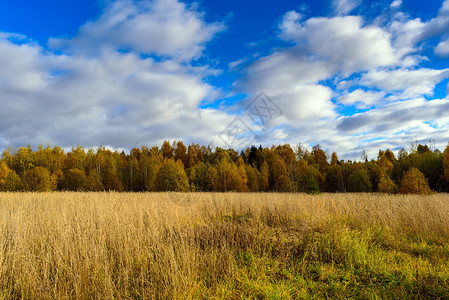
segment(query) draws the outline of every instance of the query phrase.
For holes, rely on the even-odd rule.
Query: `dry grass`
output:
[[[214,298],[219,299],[254,298],[258,299],[323,298],[449,298],[449,196],[444,194],[427,196],[393,196],[369,194],[325,194],[317,196],[298,194],[234,194],[202,193],[194,194],[195,205],[187,207],[174,206],[165,193],[76,193],[20,194],[2,193],[0,197],[0,298],[11,299],[64,299],[68,298],[87,299],[137,298],[158,299]]]

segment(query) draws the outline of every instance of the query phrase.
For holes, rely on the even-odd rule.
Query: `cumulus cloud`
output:
[[[276,51],[251,63],[244,71],[243,77],[238,80],[235,86],[240,90],[254,94],[260,91],[265,91],[285,112],[283,120],[287,126],[299,127],[308,124],[309,120],[324,120],[327,128],[336,127],[331,124],[337,115],[333,99],[335,95],[332,89],[320,83],[337,75],[342,76],[348,76],[355,72],[366,71],[384,66],[401,64],[401,58],[395,51],[390,42],[391,38],[388,32],[378,27],[371,25],[366,25],[361,17],[351,16],[327,18],[312,18],[304,21],[302,15],[293,11],[286,14],[279,25],[280,31],[279,38],[294,43],[292,47]],[[352,104],[357,103],[362,106],[370,105],[382,98],[381,93],[375,93],[367,92],[363,94],[359,91],[341,98],[341,103]],[[319,138],[319,134],[314,134],[315,139]]]
[[[224,29],[224,25],[220,23],[204,23],[202,14],[187,7],[184,3],[173,0],[138,1],[126,0],[118,0],[107,6],[102,16],[98,19],[82,26],[77,36],[72,39],[49,39],[50,47],[73,52],[84,52],[93,53],[105,49],[120,49],[149,54],[174,57],[185,60],[196,58],[200,55],[204,48],[205,43],[211,40],[216,33]]]
[[[371,25],[365,26],[362,17],[356,16],[352,16],[328,18],[311,18],[301,24],[298,14],[290,12],[285,17],[280,27],[282,31],[279,37],[296,43],[305,53],[298,52],[299,56],[308,55],[306,54],[317,56],[323,60],[328,64],[338,68],[334,71],[340,71],[346,74],[378,67],[383,66],[399,64],[401,57],[391,45],[391,37],[388,32],[378,27]]]
[[[441,132],[449,122],[443,113],[449,109],[447,99],[427,101],[423,99],[434,95],[436,85],[449,77],[449,69],[435,69],[420,67],[421,62],[429,60],[423,53],[426,48],[424,44],[428,39],[444,34],[449,23],[449,0],[445,1],[435,17],[428,20],[412,19],[406,14],[399,11],[402,4],[401,0],[391,2],[391,11],[386,12],[391,19],[382,23],[381,18],[369,22],[360,16],[346,16],[360,4],[355,1],[332,1],[335,17],[315,17],[306,19],[303,14],[293,11],[286,13],[279,24],[279,38],[290,43],[291,46],[279,49],[248,64],[235,86],[239,90],[251,93],[263,90],[279,104],[285,112],[282,121],[284,125],[281,129],[287,142],[294,143],[300,140],[306,143],[318,143],[344,153],[355,153],[361,148],[373,153],[379,148],[404,146],[415,140],[427,140],[438,135],[441,141],[449,135]],[[351,110],[344,110],[351,105],[367,112],[351,115]],[[444,54],[445,41],[434,50],[436,54]],[[348,112],[347,117],[342,117],[337,111]]]
[[[399,18],[394,19],[388,27],[389,32],[391,32],[393,36],[393,45],[399,49],[400,49],[402,55],[418,51],[420,43],[434,37],[447,33],[449,30],[449,0],[445,0],[436,17],[433,18],[427,21],[424,21],[418,18],[413,19],[409,19],[408,16],[398,12]]]
[[[200,109],[199,105],[204,99],[216,97],[217,89],[206,83],[204,79],[214,73],[209,66],[193,66],[187,62],[199,56],[206,43],[222,28],[221,24],[204,22],[202,15],[178,1],[112,1],[99,18],[84,25],[77,36],[70,39],[54,39],[50,41],[51,46],[62,50],[62,54],[55,54],[30,41],[14,41],[21,36],[2,33],[0,37],[0,92],[2,99],[0,106],[0,139],[5,143],[1,146],[35,145],[48,142],[67,147],[78,144],[89,146],[108,145],[118,148],[126,148],[139,143],[157,143],[161,138],[194,140],[206,143],[211,134],[218,134],[233,117],[224,113],[209,109]],[[159,56],[145,58],[142,53]]]
[[[435,49],[435,54],[439,56],[444,58],[449,57],[449,39],[446,40],[441,42],[440,42]]]
[[[402,0],[394,0],[390,5],[390,7],[395,9],[400,7],[402,4]]]

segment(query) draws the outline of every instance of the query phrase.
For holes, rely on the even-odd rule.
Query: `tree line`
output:
[[[435,192],[449,192],[449,144],[444,152],[429,149],[427,145],[414,145],[408,152],[402,148],[396,157],[390,149],[379,150],[377,159],[369,160],[363,154],[360,161],[340,160],[335,152],[328,154],[318,144],[309,149],[301,145],[292,148],[289,144],[268,147],[252,146],[239,153],[232,149],[214,148],[193,144],[187,146],[181,141],[170,142],[165,141],[161,147],[144,147],[132,149],[129,154],[100,147],[96,150],[74,147],[67,153],[59,147],[41,146],[34,152],[30,146],[13,150],[7,148],[2,154],[0,162],[0,191],[135,191],[173,191],[186,192],[190,191],[239,192],[304,192],[308,193],[333,192],[366,192],[427,194]]]

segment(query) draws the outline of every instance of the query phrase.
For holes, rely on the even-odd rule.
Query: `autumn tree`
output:
[[[331,155],[331,164],[332,166],[338,164],[338,157],[336,153],[337,152],[333,152]]]
[[[252,146],[248,148],[245,150],[246,160],[247,164],[248,164],[251,166],[255,166],[257,167],[256,161],[256,157],[257,147],[253,145]]]
[[[143,190],[139,163],[137,157],[133,155],[130,155],[128,159],[128,165],[127,163],[128,171],[127,169],[128,179],[128,190],[133,191],[141,191]]]
[[[207,168],[204,179],[204,183],[205,191],[217,191],[218,189],[219,184],[218,183],[218,174],[217,169],[213,166],[209,165]]]
[[[378,192],[383,193],[390,193],[388,194],[396,193],[398,188],[397,187],[397,186],[393,181],[388,175],[384,173],[384,174],[381,175],[380,180],[378,186]]]
[[[23,174],[23,178],[22,178],[25,190],[27,191],[46,192],[51,191],[53,186],[50,175],[47,169],[43,167],[39,166],[27,171]]]
[[[189,183],[188,178],[183,165],[181,161],[174,162],[174,159],[165,159],[157,175],[156,182],[156,186],[158,191],[168,191],[185,192],[189,191]]]
[[[187,148],[186,147],[182,141],[178,141],[174,143],[174,150],[173,148],[174,156],[175,160],[179,160],[182,162],[184,166],[187,166],[188,162]]]
[[[159,151],[157,147],[153,147],[149,149],[143,146],[139,161],[139,164],[142,180],[147,191],[157,191],[156,182],[157,175],[163,163],[164,157],[163,159],[163,154]]]
[[[25,172],[34,168],[33,154],[32,150],[30,146],[26,147],[22,147],[17,150],[13,157],[12,165],[12,169],[18,173],[20,175],[24,174]]]
[[[227,192],[228,191],[239,191],[237,192],[247,191],[247,185],[246,187],[247,180],[246,173],[243,167],[243,162],[241,158],[239,158],[240,162],[238,167],[232,160],[229,160],[229,156],[226,152],[224,156],[221,160],[217,165],[217,174],[218,176],[217,187],[219,191]]]
[[[91,192],[103,191],[105,190],[104,186],[101,180],[101,177],[97,174],[95,170],[92,170],[88,176],[87,177],[85,188],[86,191],[93,191]]]
[[[198,155],[201,151],[198,145],[193,144],[188,146],[187,157],[187,162],[185,166],[188,168],[191,168],[197,165],[201,160],[198,156]]]
[[[338,165],[335,163],[330,166],[325,176],[325,183],[326,191],[331,192],[343,192],[345,191],[345,187],[344,178],[342,167]]]
[[[413,159],[413,164],[417,169],[423,173],[425,177],[428,181],[429,188],[432,190],[439,191],[442,189],[442,181],[444,181],[444,153],[435,152],[428,150],[430,151],[425,151],[421,154],[416,155]]]
[[[1,160],[1,161],[5,162],[9,169],[13,169],[14,154],[12,153],[12,149],[11,149],[7,147],[2,153]]]
[[[257,192],[261,189],[259,189],[260,180],[259,182],[260,174],[256,166],[246,165],[244,166],[245,170],[247,179],[247,185],[250,191],[253,192]]]
[[[190,172],[189,176],[189,181],[195,186],[195,190],[198,191],[207,191],[205,181],[206,173],[208,168],[206,164],[202,162],[201,162],[190,168],[194,170],[194,178]]]
[[[97,169],[97,153],[93,150],[95,149],[90,148],[86,153],[86,155],[84,159],[83,169],[85,173],[86,174],[90,174],[92,171]]]
[[[419,144],[417,148],[417,153],[420,154],[425,154],[426,152],[430,152],[430,150],[428,146],[427,145],[423,145]]]
[[[383,150],[379,150],[378,156],[377,163],[382,169],[384,169],[389,172],[393,171],[395,159],[393,152],[390,150],[388,149],[384,151]]]
[[[318,165],[318,168],[321,174],[324,174],[327,169],[328,165],[326,152],[323,150],[321,148],[319,144],[313,146],[312,151],[313,163],[314,163]]]
[[[293,175],[294,191],[301,192],[306,192],[309,184],[309,164],[307,160],[303,158],[300,159],[295,162],[295,167],[293,171]]]
[[[10,171],[9,167],[7,165],[4,161],[1,161],[0,164],[0,190],[5,183],[5,181]]]
[[[193,192],[194,191],[196,191],[195,181],[196,179],[196,172],[194,167],[193,167],[186,170],[186,173],[188,177],[189,185],[189,190]]]
[[[408,154],[406,150],[404,149],[406,148],[401,148],[398,152],[398,160],[400,161],[406,159],[408,156]]]
[[[357,166],[355,170],[349,175],[348,180],[348,191],[351,192],[371,192],[372,190],[372,184],[370,180],[369,174],[364,166]]]
[[[307,185],[306,192],[310,194],[316,194],[320,193],[323,188],[324,182],[324,176],[323,176],[318,168],[314,166],[309,166],[307,173]]]
[[[165,140],[161,148],[161,152],[164,158],[172,158],[174,155],[174,149],[171,144],[170,142]]]
[[[105,190],[110,191],[116,191],[120,192],[124,190],[123,184],[118,177],[113,168],[109,168],[104,171],[102,178],[102,182]]]
[[[145,190],[145,187],[142,179],[139,161],[141,154],[141,152],[139,148],[133,148],[130,152],[128,159],[129,160],[128,165],[129,171],[128,169],[129,175],[129,189],[132,191],[141,191]]]
[[[263,161],[261,164],[260,168],[259,177],[259,184],[258,184],[260,191],[268,191],[269,187],[269,166],[267,162]]]
[[[309,165],[308,160],[304,159],[301,159],[296,162],[293,174],[293,187],[292,191],[302,192],[317,193],[324,189],[325,181],[324,177],[319,170],[317,164]]]
[[[72,147],[72,148],[71,152],[67,153],[64,163],[64,166],[65,170],[74,169],[78,169],[83,170],[84,168],[84,162],[86,158],[86,153],[84,147],[82,147],[78,145],[77,147]]]
[[[443,171],[444,169],[443,175],[444,179],[449,183],[449,143],[443,153]]]
[[[18,174],[13,170],[10,170],[7,175],[5,179],[5,181],[2,187],[2,190],[5,191],[15,192],[22,191],[23,189],[23,185],[22,180]]]
[[[64,176],[63,182],[62,187],[63,185],[63,189],[71,191],[81,191],[85,190],[87,183],[87,178],[84,172],[78,169],[69,169]]]
[[[275,191],[280,192],[288,192],[292,190],[291,183],[288,171],[285,162],[281,157],[276,154],[274,157],[272,164],[270,168],[270,178],[271,186]]]
[[[58,169],[60,170],[56,170],[50,177],[52,185],[52,189],[54,190],[58,189],[59,190],[63,190],[64,188],[64,175],[62,171],[62,170]]]
[[[405,173],[401,181],[399,192],[402,194],[431,194],[432,192],[428,186],[428,182],[423,173],[418,170],[418,169],[413,167]]]
[[[35,166],[41,166],[46,168],[51,174],[57,171],[62,169],[66,156],[61,148],[55,145],[52,149],[49,144],[45,148],[40,144],[37,151],[33,153],[33,160]]]
[[[379,165],[374,162],[369,161],[369,162],[364,163],[364,165],[369,175],[370,180],[372,184],[372,191],[376,192],[377,190],[378,192],[379,185],[382,175],[383,174],[384,174],[389,177],[389,174],[385,174],[388,172],[386,170],[381,168]]]

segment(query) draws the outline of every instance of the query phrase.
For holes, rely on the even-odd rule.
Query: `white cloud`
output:
[[[427,101],[423,99],[413,99],[408,101],[390,104],[384,106],[378,109],[374,109],[369,111],[340,119],[337,129],[339,137],[351,137],[352,144],[345,147],[338,143],[337,148],[343,148],[346,153],[351,152],[351,148],[355,151],[361,149],[366,149],[369,155],[373,157],[378,149],[384,149],[388,148],[397,150],[403,147],[407,148],[412,142],[427,143],[430,139],[435,140],[435,145],[440,148],[445,146],[449,138],[449,118],[446,113],[449,108],[449,100],[445,99]]]
[[[50,39],[50,47],[76,52],[82,51],[92,53],[107,49],[123,49],[148,54],[155,54],[185,60],[196,58],[200,55],[204,48],[204,43],[210,41],[215,34],[224,29],[224,25],[220,23],[206,24],[202,19],[203,15],[189,8],[183,3],[176,0],[162,0],[146,1],[118,0],[109,5],[99,19],[88,23],[81,27],[78,35],[73,39]]]
[[[402,0],[394,0],[390,5],[391,8],[395,8],[395,9],[399,8],[402,4]]]
[[[0,93],[4,94],[6,93],[35,92],[44,87],[50,78],[46,71],[46,66],[44,61],[39,61],[38,59],[42,52],[42,50],[38,45],[27,44],[17,45],[11,42],[7,39],[0,39],[0,79]]]
[[[385,92],[365,91],[361,89],[358,89],[354,91],[346,94],[338,98],[338,102],[345,105],[355,105],[359,108],[365,109],[374,106],[380,102],[385,96]]]
[[[411,141],[426,141],[431,137],[447,143],[449,135],[443,131],[448,129],[449,119],[442,113],[449,110],[448,100],[423,100],[423,96],[430,97],[434,95],[436,85],[449,77],[449,69],[440,70],[420,67],[420,63],[428,59],[422,54],[426,48],[424,44],[427,39],[443,34],[448,23],[449,1],[445,1],[437,16],[429,20],[413,19],[399,11],[402,1],[398,0],[391,3],[392,10],[385,12],[393,18],[389,20],[378,18],[369,23],[360,16],[342,16],[352,11],[350,2],[339,2],[342,8],[346,3],[348,8],[339,10],[338,17],[305,19],[303,14],[292,11],[285,14],[279,26],[281,39],[290,42],[292,46],[274,50],[271,54],[256,60],[247,67],[234,87],[247,92],[254,93],[263,90],[279,104],[285,112],[282,122],[286,125],[282,128],[286,142],[319,143],[334,150],[352,155],[362,148],[373,154],[379,148],[407,146]],[[332,103],[341,104],[337,107],[353,105],[361,109],[370,109],[364,113],[337,119],[336,106]],[[283,135],[268,134],[264,137],[267,141]],[[336,86],[336,92],[325,86]],[[429,121],[439,126],[429,126]]]
[[[374,109],[363,113],[356,114],[352,116],[341,118],[338,127],[342,131],[353,134],[356,133],[371,132],[391,138],[394,133],[410,130],[422,123],[432,120],[440,120],[439,124],[442,126],[449,121],[449,117],[446,113],[449,109],[449,100],[445,99],[439,99],[428,101],[424,99],[414,99],[407,101],[389,104],[378,109]]]
[[[223,25],[204,22],[201,14],[176,1],[157,1],[116,1],[111,3],[99,19],[84,25],[73,39],[52,40],[50,44],[61,46],[62,54],[56,54],[42,49],[39,45],[25,40],[21,36],[4,33],[0,34],[0,116],[0,140],[11,146],[35,145],[48,142],[67,147],[78,144],[89,146],[108,145],[118,148],[128,148],[136,144],[155,142],[161,139],[184,139],[188,142],[194,140],[207,144],[212,135],[221,132],[233,117],[225,113],[210,109],[200,109],[199,104],[206,99],[216,97],[216,89],[204,81],[205,77],[215,73],[207,66],[192,66],[187,61],[200,55],[205,45]],[[163,58],[142,58],[142,52],[159,55]],[[129,47],[127,52],[119,51],[124,47]],[[18,38],[22,39],[18,44],[14,41]]]
[[[394,20],[389,24],[388,29],[393,34],[393,45],[400,50],[400,54],[403,55],[418,51],[420,43],[434,37],[447,33],[449,30],[449,0],[445,0],[439,11],[437,16],[425,22],[418,18],[412,19],[408,19],[408,16],[401,13],[397,14],[401,17]]]
[[[245,58],[241,58],[243,59],[239,59],[228,64],[230,70],[235,70],[235,69],[243,64],[249,60]]]
[[[349,14],[351,12],[360,5],[361,0],[332,0],[332,6],[334,11],[336,15],[340,16]]]
[[[423,69],[411,70],[407,69],[385,70],[377,70],[368,72],[363,75],[359,83],[364,86],[374,88],[378,88],[384,91],[391,92],[400,92],[396,96],[392,97],[392,100],[397,99],[409,99],[423,95],[433,95],[435,85],[442,81],[444,79],[449,77],[449,69],[438,70],[421,68]]]
[[[287,40],[295,42],[304,52],[302,53],[298,51],[298,55],[311,55],[316,56],[325,61],[329,65],[335,66],[340,71],[348,75],[357,71],[368,70],[376,67],[401,64],[401,57],[392,46],[390,33],[378,27],[370,25],[364,27],[362,18],[358,16],[352,16],[329,18],[312,18],[300,24],[298,15],[293,13],[287,13],[281,25],[281,32],[280,37]]]
[[[245,70],[246,74],[241,80],[237,82],[236,87],[243,91],[254,95],[262,91],[266,92],[281,108],[284,112],[288,122],[296,122],[307,119],[334,116],[333,105],[331,101],[332,95],[331,89],[315,83],[328,77],[331,73],[327,65],[319,61],[315,61],[306,57],[298,57],[294,52],[286,51],[276,53],[260,59],[253,63]]]
[[[193,7],[174,0],[135,1],[119,0],[110,3],[99,18],[85,24],[74,38],[50,40],[51,49],[47,50],[18,34],[0,33],[0,141],[15,146],[50,142],[66,147],[78,144],[89,146],[110,145],[116,148],[127,148],[138,143],[161,143],[163,139],[181,139],[208,145],[235,117],[217,109],[201,109],[199,104],[216,99],[219,89],[207,83],[207,77],[219,72],[206,65],[194,66],[192,61],[201,56],[206,46],[225,26],[221,23],[208,23],[202,14]],[[449,27],[449,0],[445,1],[437,16],[430,20],[412,19],[400,11],[401,0],[395,0],[387,14],[395,13],[392,22],[368,21],[359,16],[345,16],[358,7],[359,1],[333,1],[337,17],[305,19],[303,14],[292,11],[285,14],[279,26],[279,37],[292,44],[283,48],[275,48],[268,54],[240,59],[228,64],[233,71],[241,71],[241,76],[234,85],[236,90],[253,95],[264,90],[283,111],[282,116],[268,124],[268,129],[257,142],[266,145],[274,143],[316,143],[344,154],[366,149],[370,153],[380,148],[405,146],[411,141],[437,138],[445,144],[449,140],[447,112],[449,108],[447,99],[427,101],[421,98],[433,95],[436,85],[449,77],[449,69],[438,70],[420,67],[428,38],[445,36]],[[362,109],[375,107],[364,113],[338,119],[337,108],[352,105]],[[447,51],[447,39],[435,47],[435,54],[444,56]]]
[[[441,42],[440,42],[435,49],[435,54],[439,56],[444,58],[449,57],[449,39],[446,40]]]

